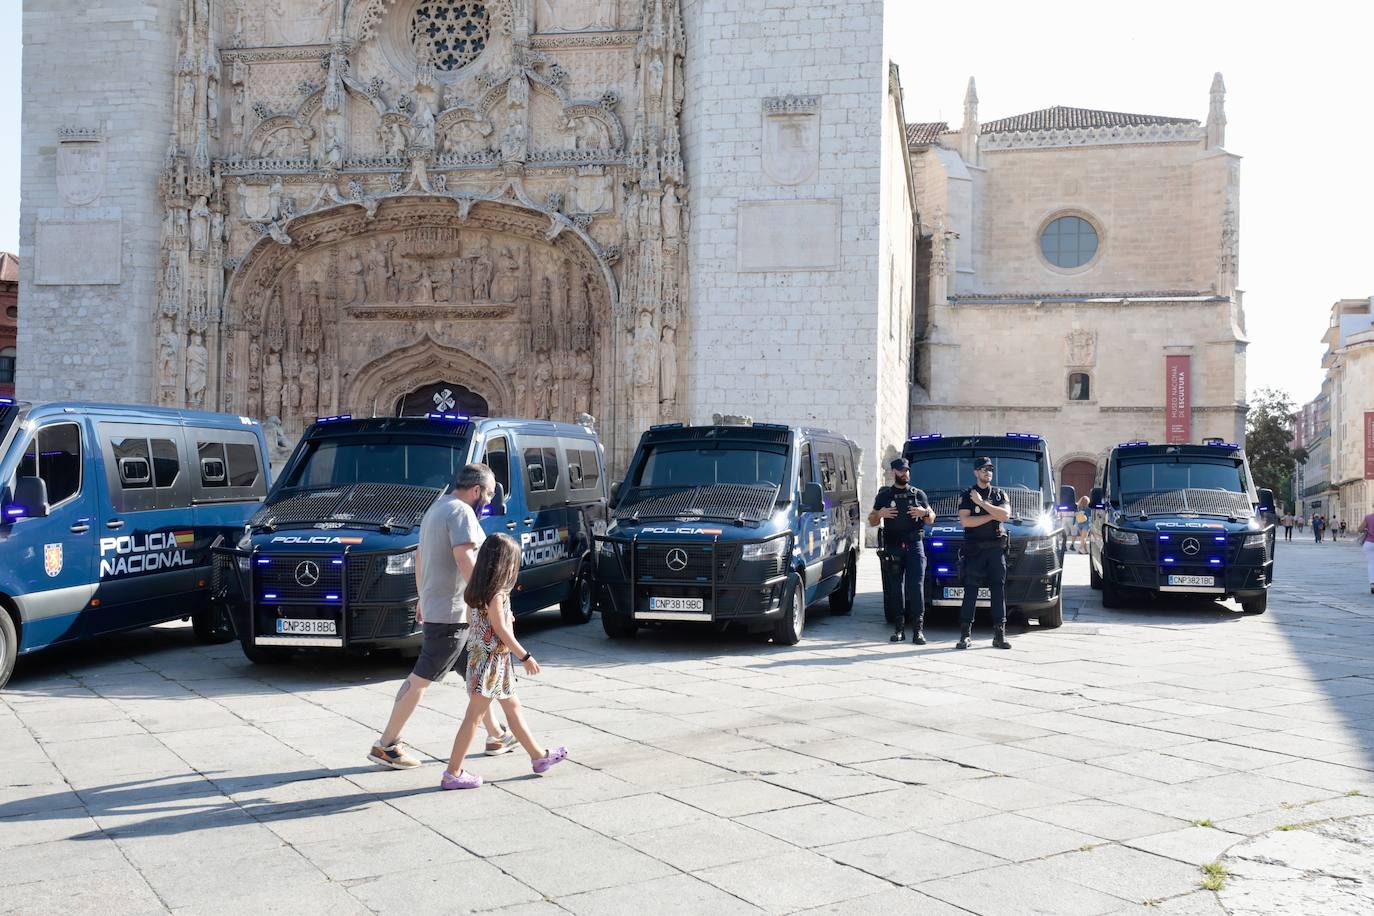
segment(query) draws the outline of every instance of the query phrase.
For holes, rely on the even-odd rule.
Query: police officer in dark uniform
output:
[[[905,458],[892,459],[893,485],[880,488],[868,519],[869,526],[881,524],[879,532],[879,548],[886,620],[895,627],[890,642],[904,641],[906,627],[912,629],[912,642],[920,646],[926,643],[923,633],[925,556],[922,540],[925,526],[935,521],[935,514],[925,493],[910,485],[910,466]]]
[[[1005,491],[992,486],[994,463],[990,457],[978,457],[973,462],[975,485],[962,493],[958,509],[960,521],[964,529],[964,543],[962,560],[963,596],[960,616],[961,632],[956,648],[967,650],[974,620],[979,589],[985,587],[989,588],[994,626],[993,647],[1000,649],[1011,649],[1005,637],[1006,618],[1005,587],[1007,564],[1008,540],[1003,525],[1011,516],[1009,500]]]

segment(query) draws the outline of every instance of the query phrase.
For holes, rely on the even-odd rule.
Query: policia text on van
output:
[[[565,620],[582,623],[590,619],[593,601],[586,568],[593,532],[605,530],[605,474],[601,447],[594,433],[580,426],[542,421],[432,414],[426,417],[322,418],[308,429],[235,549],[217,552],[213,593],[228,605],[246,655],[255,662],[282,661],[295,649],[329,650],[420,647],[421,631],[415,620],[417,593],[415,561],[421,517],[464,465],[480,461],[490,466],[497,481],[496,497],[481,518],[484,531],[509,534],[522,546],[522,571],[511,603],[517,616],[560,603]]]
[[[207,601],[210,549],[214,541],[237,537],[268,487],[266,450],[261,428],[248,418],[160,408],[69,403],[29,404],[0,398],[0,664],[0,687],[7,681],[20,654],[90,636],[191,616],[197,637],[209,642],[233,638],[226,621]]]
[[[614,523],[605,537],[598,539],[596,594],[606,633],[614,637],[632,636],[641,625],[668,622],[735,623],[772,631],[774,641],[790,645],[800,641],[808,605],[827,596],[833,612],[848,614],[854,601],[860,532],[856,445],[830,431],[756,422],[751,425],[685,427],[678,423],[653,427],[643,435],[624,479],[614,494]]]

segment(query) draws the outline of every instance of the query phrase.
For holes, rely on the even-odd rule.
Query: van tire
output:
[[[589,567],[584,563],[572,583],[569,593],[560,604],[560,610],[563,621],[568,624],[581,625],[590,622],[595,610],[594,591],[589,574]]]
[[[841,582],[829,597],[829,607],[832,614],[841,616],[850,614],[853,608],[857,586],[857,579],[856,556],[851,552]]]
[[[290,649],[270,647],[261,647],[254,645],[249,638],[239,640],[244,653],[250,662],[256,665],[268,665],[285,664],[290,658],[291,654]]]
[[[0,689],[4,688],[13,673],[17,657],[18,636],[14,622],[5,606],[0,603]]]
[[[1123,591],[1110,578],[1102,577],[1102,603],[1104,608],[1117,609],[1125,607],[1126,603]]]
[[[607,613],[603,610],[601,616],[604,630],[608,638],[617,639],[625,639],[633,637],[639,629],[639,625],[631,616]]]
[[[805,623],[805,588],[801,578],[794,572],[789,575],[783,594],[783,614],[774,626],[772,637],[774,644],[792,646],[800,641]]]
[[[1062,626],[1063,618],[1063,597],[1061,593],[1053,605],[1040,611],[1037,618],[1040,629],[1052,629]]]
[[[1090,553],[1088,559],[1090,570],[1090,587],[1094,590],[1103,590],[1103,581],[1094,564]]]
[[[1259,615],[1265,613],[1267,609],[1267,592],[1255,598],[1243,599],[1240,602],[1243,613],[1247,615]]]
[[[203,644],[223,644],[235,640],[235,633],[228,609],[223,604],[211,604],[192,615],[192,624],[194,633],[198,641]]]

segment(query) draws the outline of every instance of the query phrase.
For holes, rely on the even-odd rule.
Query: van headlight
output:
[[[412,550],[407,552],[388,556],[385,569],[386,574],[396,575],[413,574],[415,569],[416,550]]]
[[[1139,536],[1137,532],[1123,530],[1115,528],[1108,528],[1108,534],[1109,538],[1112,543],[1126,546],[1139,546]]]
[[[1247,535],[1243,543],[1243,548],[1262,548],[1266,546],[1267,540],[1267,534],[1263,532]]]
[[[787,546],[787,537],[780,537],[761,543],[743,545],[742,560],[746,561],[772,559],[783,555]]]
[[[1052,537],[1047,537],[1043,538],[1031,538],[1026,541],[1025,552],[1030,553],[1045,552],[1054,550],[1056,545],[1056,539]]]

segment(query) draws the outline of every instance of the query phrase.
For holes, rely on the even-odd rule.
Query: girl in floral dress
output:
[[[537,744],[524,719],[521,706],[515,694],[515,662],[519,662],[529,676],[537,675],[541,668],[515,637],[509,596],[519,574],[520,552],[517,543],[507,535],[495,534],[486,539],[478,554],[472,576],[465,589],[464,599],[471,611],[468,639],[467,689],[469,694],[469,705],[456,736],[449,764],[441,779],[442,789],[478,788],[483,779],[462,769],[462,763],[472,743],[478,726],[493,700],[497,700],[505,712],[510,729],[530,756],[534,773],[542,774],[568,756],[565,746],[549,749]]]

